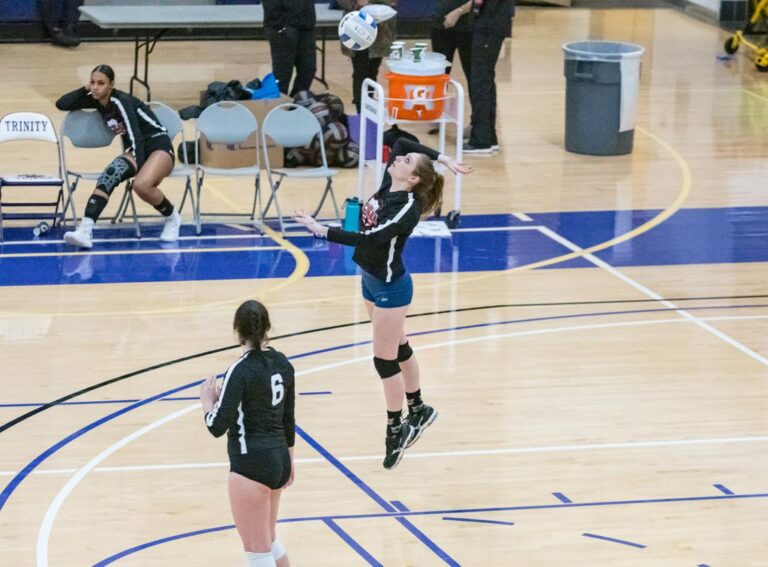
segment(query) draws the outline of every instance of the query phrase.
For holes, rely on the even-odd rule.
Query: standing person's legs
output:
[[[296,75],[293,88],[291,90],[292,95],[303,90],[310,90],[313,81],[316,73],[316,54],[315,33],[314,28],[310,30],[297,30],[296,55],[295,59]]]
[[[52,35],[57,31],[61,31],[59,17],[59,12],[58,7],[60,3],[55,0],[38,0],[38,7],[43,24],[49,34]]]
[[[351,59],[353,69],[352,84],[353,94],[352,99],[358,114],[360,114],[361,106],[360,94],[361,92],[363,81],[368,76],[369,56],[369,50],[364,50],[362,51],[356,51],[352,54]]]
[[[459,53],[459,56],[464,73],[467,80],[468,87],[470,88],[470,97],[471,95],[471,85],[470,81],[472,62],[472,32],[462,32],[454,31],[454,41]]]
[[[64,15],[64,22],[63,26],[65,35],[79,44],[79,39],[77,35],[77,26],[80,16],[80,12],[79,8],[83,5],[84,0],[67,0]]]
[[[273,74],[278,82],[278,87],[280,92],[287,95],[289,90],[293,69],[297,55],[297,39],[298,29],[288,26],[279,31],[269,27],[265,29],[266,35],[269,41]]]
[[[489,152],[494,140],[493,105],[495,98],[495,67],[503,40],[503,38],[495,36],[486,36],[475,32],[472,39],[471,69],[470,86],[472,113],[472,129],[470,137],[469,146],[465,151],[470,152],[474,149]]]
[[[236,473],[230,472],[228,486],[231,509],[235,524],[243,544],[250,567],[275,567],[276,564],[271,551],[271,490],[267,486],[244,477]]]
[[[449,30],[438,28],[432,28],[431,33],[431,40],[433,52],[439,53],[445,56],[448,61],[452,64],[456,48],[451,30]],[[446,67],[446,74],[450,73],[452,67]]]
[[[276,530],[276,524],[279,511],[280,500],[283,489],[271,490],[270,501],[270,510],[271,514],[270,521],[271,550],[276,563],[276,567],[290,567],[290,563],[288,555],[285,551],[277,537]]]

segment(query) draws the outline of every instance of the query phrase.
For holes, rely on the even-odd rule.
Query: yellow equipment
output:
[[[754,63],[758,70],[762,72],[768,72],[768,47],[765,46],[765,40],[760,44],[755,43],[746,38],[747,35],[766,34],[768,18],[768,0],[749,0],[753,11],[749,21],[744,30],[736,32],[725,41],[724,48],[728,54],[732,54],[736,52],[742,43],[754,52]]]

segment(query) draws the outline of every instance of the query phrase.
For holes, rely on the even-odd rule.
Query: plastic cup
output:
[[[421,62],[424,49],[423,47],[414,46],[414,47],[410,49],[413,61],[417,63]]]

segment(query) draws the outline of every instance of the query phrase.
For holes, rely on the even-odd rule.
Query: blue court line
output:
[[[327,519],[323,522],[329,527],[370,565],[377,567],[383,567],[383,564],[379,562],[371,555],[354,539],[331,519]]]
[[[391,503],[398,511],[404,512],[411,511],[400,501],[396,500],[392,500]]]
[[[307,392],[299,392],[299,395],[309,396],[314,395],[330,395],[333,393],[330,391],[311,391]]]
[[[49,457],[76,439],[93,429],[126,413],[167,396],[200,384],[203,380],[199,380],[189,384],[183,385],[150,397],[120,409],[85,426],[66,437],[50,447],[31,461],[18,473],[14,477],[3,490],[0,494],[0,510],[2,510],[10,496],[24,479],[36,468]]]
[[[595,534],[587,533],[583,533],[582,536],[589,537],[595,539],[602,540],[634,547],[643,549],[647,547],[645,545],[631,542],[599,535]]]
[[[505,525],[513,526],[515,522],[510,522],[494,520],[476,519],[471,518],[449,517],[443,517],[442,520],[449,521],[465,522],[478,523],[490,524]]]
[[[567,497],[563,494],[559,492],[555,492],[553,493],[552,493],[557,499],[564,503],[572,503],[572,501]]]
[[[387,512],[396,512],[395,508],[375,491],[353,472],[336,458],[318,442],[303,430],[300,426],[296,425],[296,433],[307,443],[319,453],[367,495]],[[449,565],[454,566],[459,566],[450,556],[406,519],[398,517],[397,520],[432,551]]]
[[[156,546],[183,538],[234,529],[235,525],[229,525],[203,529],[163,538],[142,544],[122,551],[94,564],[93,567],[102,567],[110,564],[124,557],[145,549]]]
[[[569,508],[590,507],[608,505],[645,504],[739,499],[748,498],[768,498],[768,492],[745,495],[694,497],[686,497],[658,499],[593,502],[566,505],[562,504],[535,505],[445,510],[433,510],[384,513],[332,515],[322,516],[312,516],[277,519],[278,524],[300,523],[318,521],[363,520],[383,518],[397,518],[454,514],[506,512],[513,511],[524,511],[538,509]],[[95,565],[104,565],[114,559],[135,553],[143,549],[177,540],[229,529],[235,529],[235,525],[226,525],[177,534],[142,544],[120,552]],[[696,567],[708,567],[705,563]]]
[[[721,484],[714,484],[713,486],[722,492],[727,495],[732,495],[735,493],[723,485]]]
[[[3,509],[8,499],[24,479],[42,463],[59,450],[84,434],[132,410],[175,393],[200,384],[203,380],[198,380],[193,383],[178,387],[145,399],[107,415],[78,430],[50,447],[27,464],[6,486],[0,494],[0,510]],[[484,327],[505,324],[527,322],[533,320],[548,320],[590,316],[626,314],[640,312],[675,311],[680,309],[666,309],[640,310],[635,310],[624,312],[611,312],[560,316],[508,321],[478,325]],[[687,311],[703,309],[732,309],[762,307],[767,305],[758,305],[688,308]],[[380,499],[380,504],[386,511],[392,511],[391,506],[379,496],[372,492],[368,495]],[[471,326],[436,330],[418,333],[423,334],[436,333],[475,327]],[[326,450],[327,458],[335,461],[342,472],[345,470],[352,474],[349,470],[330,454]],[[333,349],[323,349],[317,352],[325,352],[331,350],[338,350],[356,345],[339,345]],[[289,357],[289,359],[301,358],[304,354]],[[297,425],[297,433],[301,430]],[[365,344],[371,341],[367,341],[360,344]]]

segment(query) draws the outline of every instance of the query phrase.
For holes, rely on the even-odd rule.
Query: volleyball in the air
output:
[[[357,51],[369,48],[375,41],[377,34],[377,24],[375,19],[363,10],[350,12],[343,17],[340,22],[338,28],[339,38],[343,45],[350,49]]]

